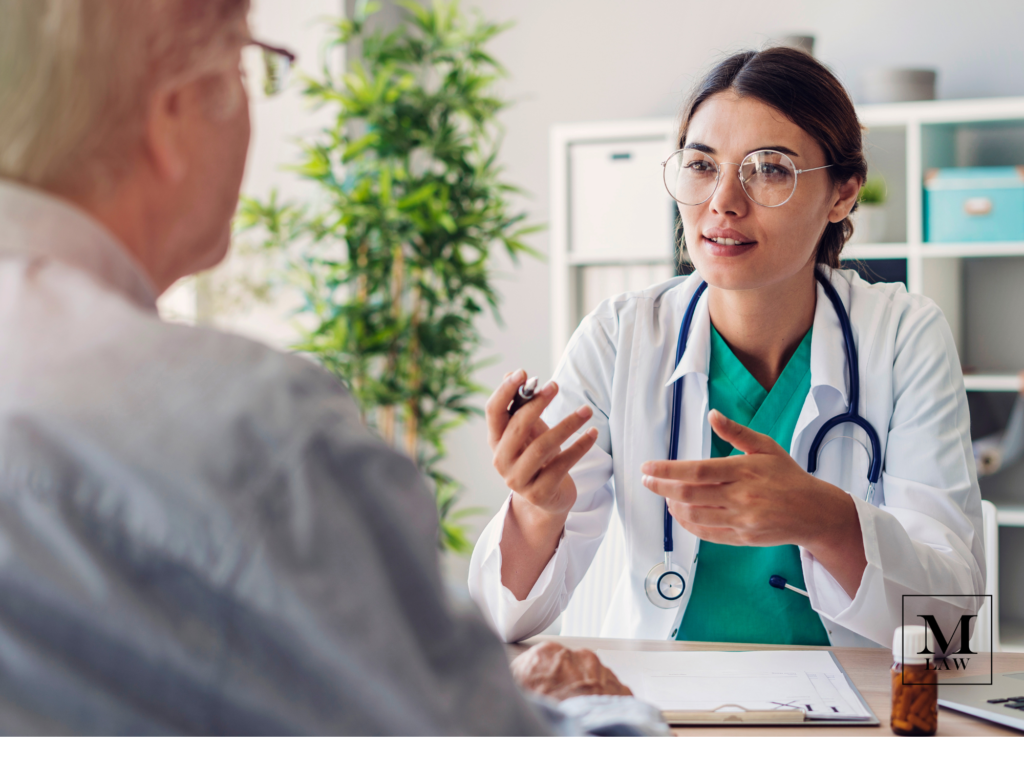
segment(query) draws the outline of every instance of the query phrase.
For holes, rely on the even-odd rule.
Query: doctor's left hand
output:
[[[842,490],[809,474],[773,439],[736,423],[714,410],[709,414],[710,424],[717,434],[745,455],[694,461],[649,461],[641,467],[645,487],[668,500],[670,514],[688,531],[706,541],[739,546],[769,546],[792,544],[803,546],[826,564],[845,548],[858,581],[864,566],[856,571],[856,561],[865,564],[859,519],[853,499]]]

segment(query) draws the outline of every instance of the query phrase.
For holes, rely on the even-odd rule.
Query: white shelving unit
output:
[[[909,254],[909,246],[904,243],[857,243],[846,246],[843,253],[844,258],[861,260],[880,259],[907,258]]]
[[[1021,377],[1016,374],[968,374],[964,377],[967,390],[974,392],[1017,392],[1021,385]]]
[[[999,509],[998,516],[999,525],[1007,527],[1024,527],[1024,507],[1012,507],[1008,506]]]
[[[1018,372],[1024,368],[1024,242],[924,243],[923,178],[928,168],[983,165],[1024,165],[1024,97],[859,106],[870,170],[883,176],[888,189],[886,242],[850,244],[843,258],[878,264],[878,260],[904,260],[908,290],[933,297],[946,315],[967,373],[964,380],[973,397],[1008,398],[1021,387]],[[675,223],[672,202],[663,188],[660,162],[676,147],[676,119],[645,120],[556,125],[551,130],[551,225],[552,353],[556,364],[572,331],[585,313],[606,296],[641,287],[674,274],[672,238]],[[982,492],[996,502],[1003,545],[1000,572],[1007,579],[1000,602],[1002,642],[1024,650],[1024,565],[1024,518],[1024,467],[1010,467],[996,480],[983,479]],[[662,228],[652,238],[651,227]]]

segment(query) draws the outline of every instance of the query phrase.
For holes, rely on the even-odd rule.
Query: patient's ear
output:
[[[167,181],[180,182],[186,174],[188,164],[189,114],[194,106],[189,104],[189,94],[179,87],[159,89],[152,97],[146,114],[143,135],[144,152],[154,174]]]
[[[828,216],[830,222],[837,223],[848,217],[857,199],[864,180],[855,175],[836,188],[837,197]]]

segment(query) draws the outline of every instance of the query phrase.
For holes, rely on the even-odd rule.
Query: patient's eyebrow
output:
[[[780,152],[792,157],[799,157],[799,154],[793,150],[784,146],[764,146],[752,150],[749,152],[768,151]],[[709,155],[714,155],[716,151],[712,148],[699,142],[691,142],[686,144],[683,148],[699,151]]]

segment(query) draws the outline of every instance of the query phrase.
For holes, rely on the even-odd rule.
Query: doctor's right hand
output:
[[[585,405],[550,429],[541,418],[541,414],[558,393],[556,382],[550,382],[510,418],[507,409],[517,390],[527,379],[525,371],[521,370],[507,376],[490,397],[486,406],[489,445],[493,453],[493,464],[513,493],[513,505],[518,513],[541,511],[555,517],[566,515],[576,500],[576,487],[568,472],[596,442],[598,430],[591,428],[564,451],[560,447],[591,418],[592,410]]]

